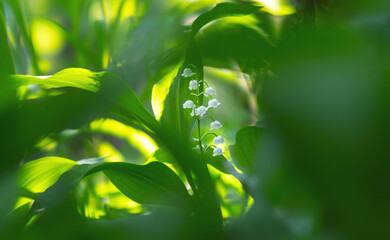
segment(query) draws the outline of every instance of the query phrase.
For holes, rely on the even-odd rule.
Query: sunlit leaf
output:
[[[157,149],[157,145],[154,140],[142,131],[134,128],[112,119],[99,119],[92,122],[90,126],[91,131],[95,131],[100,132],[114,136],[122,138],[128,141],[128,143],[135,147],[147,158],[151,154]]]
[[[17,75],[12,75],[8,76],[9,81],[13,82],[13,87],[18,87],[23,85],[34,84],[46,84],[55,87],[73,87],[82,89],[94,92],[98,91],[100,83],[99,81],[103,73],[98,73],[90,71],[86,69],[76,68],[68,68],[56,73],[51,76],[41,76]]]
[[[245,15],[254,13],[260,9],[261,8],[256,6],[250,5],[239,5],[234,3],[230,3],[224,2],[226,3],[220,3],[216,5],[213,9],[207,12],[202,14],[196,19],[192,25],[192,31],[194,35],[204,26],[208,23],[219,18],[230,16],[239,15]]]
[[[263,11],[271,13],[271,14],[281,16],[291,14],[295,12],[295,9],[292,3],[293,2],[291,2],[287,0],[254,0],[254,4],[256,4],[264,7]]]
[[[233,165],[233,164],[228,161],[223,155],[213,156],[212,155],[213,152],[212,149],[208,149],[205,154],[205,159],[207,163],[208,164],[212,166],[221,172],[227,174],[234,176],[242,185],[242,187],[245,191],[249,192],[248,185],[248,180],[246,175],[242,173],[239,173]]]
[[[176,67],[169,73],[153,86],[152,95],[152,103],[153,111],[157,120],[161,120],[160,119],[164,110],[165,105],[164,107],[165,100],[170,90],[171,85],[174,81],[175,77],[178,73],[179,67]]]
[[[93,72],[86,69],[74,68],[68,68],[70,69],[65,69],[51,76],[40,76],[40,77],[25,75],[10,75],[7,77],[7,81],[12,88],[30,84],[46,84],[55,87],[72,87],[99,93],[102,98],[111,95],[118,91],[119,96],[103,102],[114,107],[112,113],[126,123],[132,125],[136,122],[141,125],[145,125],[152,130],[156,130],[159,125],[157,121],[149,111],[145,109],[132,89],[129,87],[114,74],[107,72]],[[104,85],[102,88],[100,83],[104,81]],[[101,111],[104,112],[104,108],[100,108]]]
[[[206,162],[223,173],[230,174],[236,177],[240,175],[239,174],[232,164],[222,155],[214,156],[212,156],[213,152],[213,150],[209,148],[205,153],[205,158]]]
[[[32,176],[36,179],[34,173],[39,172],[43,177],[47,176],[51,179],[44,183],[46,187],[53,183],[54,176],[58,179],[55,183],[39,196],[36,205],[34,209],[45,206],[53,206],[63,200],[70,192],[84,177],[97,172],[102,171],[117,188],[124,194],[131,199],[142,204],[151,204],[172,206],[182,208],[188,207],[190,197],[183,183],[180,179],[170,168],[163,164],[158,162],[153,162],[146,165],[139,165],[128,163],[119,162],[103,163],[101,158],[87,159],[76,162],[66,159],[60,159],[63,165],[73,163],[72,167],[65,170],[65,166],[59,171],[54,168],[42,168],[42,171],[36,171],[36,168],[28,168],[23,170],[23,174],[24,178],[20,180],[22,186],[31,186],[25,183],[27,177]],[[57,167],[59,166],[51,163],[56,160],[47,159],[32,161],[32,166],[40,166],[43,162]],[[34,181],[36,187],[41,185]]]
[[[119,119],[124,123],[130,125],[139,124],[144,125],[148,128],[145,130],[157,131],[160,127],[160,125],[156,119],[142,104],[134,92],[131,88],[123,84],[118,85],[124,90],[120,92],[121,96],[113,102],[117,105],[113,111],[114,116]]]
[[[104,173],[110,180],[120,191],[131,199],[139,203],[175,206],[182,206],[189,197],[186,189],[183,183],[177,175],[169,168],[163,164],[158,162],[153,162],[146,165],[137,165],[125,163],[106,164],[102,165]]]
[[[190,112],[183,109],[182,104],[191,97],[188,88],[188,86],[190,79],[183,78],[181,74],[185,68],[189,68],[196,74],[196,78],[198,81],[203,80],[203,64],[201,55],[194,37],[201,28],[208,23],[216,19],[229,16],[242,15],[250,14],[256,12],[259,8],[259,7],[248,5],[243,6],[231,3],[221,3],[216,5],[213,9],[199,16],[192,25],[192,33],[186,53],[184,61],[172,82],[173,73],[168,75],[155,86],[154,93],[156,103],[154,106],[156,116],[158,117],[163,125],[170,125],[182,132],[185,136],[189,136],[193,121],[189,114]],[[203,104],[203,95],[193,99],[200,104]],[[199,91],[203,92],[203,82],[199,86]],[[164,104],[161,106],[161,100],[164,99]],[[170,85],[169,91],[167,91],[169,83]],[[161,109],[163,109],[162,113],[160,115]]]
[[[148,159],[148,162],[156,161],[165,162],[163,163],[168,163],[172,164],[177,163],[174,157],[169,151],[169,150],[164,147],[160,147],[162,148],[158,148]]]
[[[120,152],[111,144],[107,142],[103,142],[98,145],[97,153],[98,151],[99,156],[106,157],[106,160],[109,162],[123,162],[124,160],[124,158]]]
[[[190,115],[190,111],[187,109],[183,109],[183,103],[190,98],[194,101],[198,102],[199,105],[203,104],[204,95],[198,97],[190,96],[191,92],[189,89],[190,78],[184,78],[182,74],[185,68],[190,68],[195,73],[195,77],[197,81],[203,80],[203,67],[202,58],[197,47],[195,40],[191,38],[184,60],[175,76],[169,89],[168,93],[165,97],[162,112],[160,118],[161,126],[170,127],[173,131],[177,131],[181,133],[185,136],[189,136],[194,120]],[[160,82],[161,86],[159,86],[159,92],[162,96],[166,94],[166,89],[162,82]],[[199,91],[202,92],[204,88],[203,82],[199,82]],[[168,79],[165,80],[167,81],[164,85],[168,85]]]
[[[55,183],[61,175],[79,163],[68,159],[57,157],[45,157],[27,163],[23,165],[19,170],[17,180],[19,185],[31,191],[36,193],[45,191],[49,187]]]

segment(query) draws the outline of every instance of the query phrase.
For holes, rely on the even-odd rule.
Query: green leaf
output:
[[[123,123],[131,125],[145,125],[149,129],[155,132],[160,128],[160,124],[156,119],[142,104],[132,89],[119,79],[115,81],[118,82],[117,86],[123,90],[119,92],[120,97],[114,100],[115,108],[112,113],[115,117],[120,119]]]
[[[171,86],[175,78],[178,73],[180,64],[179,65],[166,75],[158,82],[153,86],[152,95],[152,106],[154,114],[157,120],[161,120],[160,119],[165,109],[166,105],[165,103],[169,101],[165,101],[169,93],[170,89]]]
[[[218,4],[211,10],[202,14],[193,22],[192,27],[192,34],[194,35],[204,26],[208,23],[219,18],[230,16],[251,14],[257,12],[261,7],[250,5],[239,5],[234,3],[230,3],[224,2],[226,3],[220,3]]]
[[[132,125],[145,125],[150,129],[154,131],[158,128],[158,122],[153,116],[141,103],[131,88],[114,74],[107,72],[93,72],[87,69],[75,68],[68,68],[70,69],[65,69],[51,76],[46,78],[24,75],[9,75],[7,78],[8,87],[13,89],[23,85],[34,84],[45,84],[54,87],[70,87],[77,88],[93,92],[97,92],[97,101],[103,101],[101,102],[95,102],[94,104],[102,106],[108,102],[108,106],[114,106],[113,111],[111,113],[126,123]],[[100,108],[100,115],[105,111],[104,108]],[[115,95],[119,97],[110,97]]]
[[[173,206],[173,207],[182,206],[188,203],[189,197],[188,193],[183,183],[177,175],[170,168],[163,164],[158,162],[152,162],[146,165],[138,165],[127,163],[121,163],[107,163],[101,166],[104,168],[103,172],[116,187],[124,194],[131,199],[142,204],[151,204]]]
[[[62,201],[84,177],[102,170],[110,181],[126,196],[135,201],[142,204],[151,204],[187,208],[189,203],[190,197],[185,186],[175,172],[165,165],[158,162],[152,162],[146,165],[138,165],[129,163],[117,162],[108,163],[102,162],[102,158],[87,159],[76,162],[63,158],[46,157],[31,162],[21,170],[21,177],[18,182],[22,187],[26,187],[28,190],[38,188],[40,189],[47,188],[43,193],[38,194],[38,198],[33,209],[33,211],[46,206],[50,207],[55,205]],[[32,177],[32,182],[29,177]]]
[[[173,164],[177,164],[177,162],[175,158],[166,147],[161,147],[154,151],[153,154],[148,158],[148,162],[155,161],[163,162]]]
[[[178,70],[175,78],[173,79],[174,73],[170,73],[154,86],[153,91],[153,97],[152,101],[156,116],[164,126],[170,126],[174,130],[178,131],[188,138],[194,122],[190,115],[190,110],[182,108],[182,104],[187,100],[190,99],[202,106],[204,97],[203,95],[196,98],[190,96],[190,92],[188,88],[188,84],[191,79],[182,77],[181,74],[185,68],[190,68],[196,75],[196,80],[203,80],[203,68],[202,55],[201,55],[194,37],[201,27],[214,20],[223,17],[255,13],[259,8],[259,7],[248,5],[239,5],[231,3],[222,3],[219,4],[211,10],[199,16],[194,22],[192,26],[192,33],[190,37],[189,42],[184,61]],[[198,90],[203,93],[204,85],[202,81]],[[167,89],[170,84],[169,90]]]
[[[207,163],[220,171],[226,174],[229,174],[235,176],[236,178],[240,178],[238,176],[240,175],[234,167],[223,155],[213,156],[213,149],[210,148],[209,147],[205,153],[205,159]]]
[[[13,82],[13,87],[18,87],[23,85],[34,84],[46,84],[55,87],[73,87],[95,92],[99,91],[100,79],[103,74],[104,76],[104,72],[93,72],[86,69],[76,68],[69,68],[56,73],[49,77],[45,78],[33,76],[25,75],[9,75],[8,78],[9,81]]]
[[[0,19],[0,51],[2,56],[0,59],[0,77],[2,77],[8,74],[10,74],[14,72],[14,67],[12,58],[7,38],[6,23],[2,17]],[[4,16],[3,5],[4,4],[0,4],[0,16]]]
[[[226,174],[229,174],[233,176],[238,180],[239,180],[242,185],[243,189],[247,192],[249,192],[248,184],[248,180],[246,175],[238,172],[235,168],[223,155],[213,156],[212,157],[213,151],[213,150],[209,148],[206,152],[205,155],[205,159],[207,163],[208,164],[212,166],[218,170]]]
[[[268,65],[269,60],[273,55],[275,51],[274,44],[268,35],[258,26],[257,19],[252,16],[244,16],[238,22],[238,18],[225,18],[218,20],[207,26],[196,38],[200,50],[203,54],[203,60],[205,65],[220,68],[231,68],[232,61],[237,62],[243,72],[249,72],[258,71],[259,68],[263,68]]]
[[[22,231],[19,230],[23,229],[26,223],[26,217],[28,214],[30,210],[31,204],[27,203],[17,208],[12,210],[9,214],[2,219],[2,224],[0,227],[0,238],[3,239],[16,239],[19,237],[15,237]]]
[[[240,129],[236,135],[236,141],[235,145],[231,145],[229,148],[233,159],[237,167],[246,172],[251,172],[254,159],[256,156],[256,152],[259,141],[263,133],[262,129],[254,126],[245,127]]]
[[[68,171],[63,174],[55,183],[55,184],[50,187],[43,193],[39,194],[38,199],[36,199],[32,208],[32,213],[42,208],[46,207],[50,208],[62,203],[70,193],[77,185],[81,181],[83,177],[87,176],[89,171],[90,171],[95,167],[100,165],[101,161],[96,162],[96,159],[87,159],[89,160],[84,160],[84,164],[78,165],[72,168]],[[99,159],[102,160],[102,158]]]
[[[68,159],[57,157],[44,157],[27,163],[21,166],[18,172],[17,182],[20,186],[25,188],[34,193],[43,192],[49,187],[55,183],[61,175],[70,169],[78,164],[78,163]]]
[[[176,75],[173,80],[169,80],[175,75],[169,75],[167,79],[163,78],[160,82],[157,83],[156,90],[159,88],[159,92],[166,94],[167,85],[171,82],[168,93],[164,99],[163,110],[160,119],[160,123],[165,127],[170,127],[174,131],[180,132],[184,136],[189,137],[194,120],[190,115],[190,109],[183,109],[183,104],[186,100],[191,99],[199,105],[203,104],[203,95],[196,97],[190,95],[189,84],[191,78],[184,78],[182,74],[185,68],[190,68],[196,75],[196,80],[200,81],[204,78],[202,58],[199,52],[196,44],[193,38],[191,37],[190,41],[183,64],[179,64],[180,67],[176,73]],[[203,81],[199,85],[199,91],[203,93]]]

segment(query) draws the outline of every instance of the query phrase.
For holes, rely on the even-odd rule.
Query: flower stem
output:
[[[215,136],[216,138],[218,135],[212,132],[207,132],[209,133],[205,133],[200,139],[200,141],[204,139],[203,138],[207,136],[207,135],[211,135],[210,134]]]
[[[198,137],[199,141],[198,142],[200,151],[202,156],[203,156],[202,140],[200,134],[201,136],[200,129],[200,120],[201,119],[197,118],[198,128]]]
[[[198,94],[192,93],[189,94],[197,97],[199,97],[201,95],[206,95],[210,97],[212,100],[213,98],[210,94],[203,92],[202,92]]]
[[[214,121],[216,120],[212,117],[207,115],[204,116],[199,119],[201,120],[205,118],[209,118],[213,121]]]
[[[207,87],[209,87],[208,83],[202,80],[198,81],[201,82],[205,83]]]

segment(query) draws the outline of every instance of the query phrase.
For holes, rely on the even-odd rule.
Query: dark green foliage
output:
[[[389,239],[390,205],[389,177],[390,141],[390,57],[389,4],[386,0],[345,2],[329,1],[276,1],[278,8],[274,8],[265,1],[234,1],[215,4],[205,1],[172,1],[100,0],[38,1],[2,0],[0,4],[0,150],[0,239],[371,239]],[[198,80],[196,92],[201,94],[207,86],[215,89],[222,108],[208,108],[209,118],[191,117],[191,109],[183,108],[184,101],[191,100],[198,106],[206,105],[211,98],[188,89],[190,80]],[[93,126],[107,119],[106,131],[93,131]],[[220,120],[223,126],[211,130],[210,121]],[[193,78],[183,76],[183,70],[188,68],[195,74]],[[58,40],[59,46],[49,51],[43,49]],[[213,137],[224,136],[223,143],[213,143]],[[215,153],[216,145],[224,147],[224,154]]]

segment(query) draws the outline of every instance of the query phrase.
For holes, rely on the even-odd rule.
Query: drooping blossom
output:
[[[224,153],[222,149],[223,148],[218,147],[213,150],[213,155],[214,157],[220,155],[222,155]]]
[[[225,140],[222,136],[218,136],[216,137],[215,137],[213,141],[214,143],[214,145],[222,144],[226,141]]]
[[[196,105],[192,102],[194,101],[188,100],[183,104],[183,108],[188,108],[193,109],[195,106]]]
[[[216,108],[217,107],[221,104],[220,103],[217,99],[213,99],[208,102],[208,107]]]
[[[210,126],[210,130],[217,129],[218,129],[223,126],[222,125],[219,121],[215,121],[211,123]]]
[[[189,83],[189,90],[196,90],[198,87],[197,81],[195,80],[191,80]]]
[[[185,77],[190,77],[194,75],[195,73],[192,72],[191,69],[187,68],[186,67],[183,71],[182,76]]]
[[[214,89],[210,87],[209,87],[205,89],[205,93],[209,95],[216,95],[216,93]]]
[[[204,107],[205,106],[201,106],[195,109],[195,115],[201,117],[206,113],[208,108]]]

